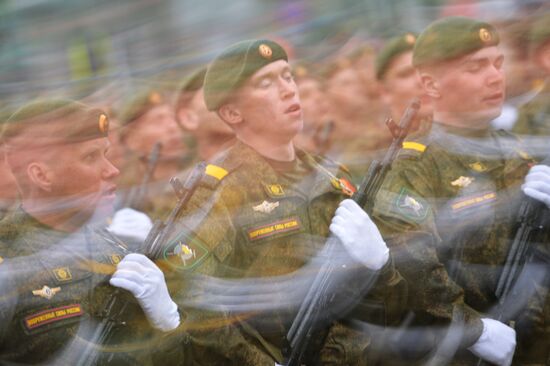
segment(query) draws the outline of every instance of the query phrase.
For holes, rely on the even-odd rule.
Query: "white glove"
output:
[[[122,288],[132,293],[138,301],[152,326],[163,331],[169,331],[177,328],[180,322],[180,317],[176,305],[171,298],[169,294],[163,273],[155,264],[144,255],[132,253],[128,255],[118,264],[117,269],[110,280],[110,285]]]
[[[145,240],[153,225],[149,217],[143,213],[130,208],[124,208],[117,211],[114,216],[111,224],[106,228],[109,232],[122,238],[127,238],[142,242]]]
[[[330,225],[330,230],[342,243],[351,257],[364,265],[371,270],[378,270],[384,266],[389,258],[389,250],[380,233],[365,211],[351,199],[347,199],[341,202]]]
[[[468,348],[468,349],[477,356],[487,361],[498,365],[507,366],[511,364],[516,345],[516,333],[514,329],[496,320],[488,318],[482,318],[483,330],[482,334],[475,344]]]
[[[548,207],[550,208],[550,167],[545,165],[534,165],[530,170],[525,179],[525,181],[521,188],[526,195],[532,198],[542,202]]]

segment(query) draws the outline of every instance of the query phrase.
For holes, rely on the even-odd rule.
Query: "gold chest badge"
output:
[[[60,287],[51,288],[45,285],[41,288],[41,289],[32,291],[33,295],[42,297],[43,298],[50,300],[54,295],[61,291]]]
[[[474,178],[470,177],[460,176],[459,178],[451,182],[451,185],[456,187],[463,188],[468,187],[474,180]]]

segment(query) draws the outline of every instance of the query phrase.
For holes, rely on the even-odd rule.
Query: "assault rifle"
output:
[[[149,233],[140,250],[141,253],[154,260],[160,257],[165,244],[169,237],[173,231],[175,221],[179,216],[188,203],[204,174],[206,163],[199,163],[193,170],[187,178],[183,185],[178,178],[172,177],[170,182],[178,199],[176,204],[165,221],[157,220]],[[95,329],[94,334],[79,358],[78,365],[95,365],[100,352],[100,346],[108,344],[113,332],[114,328],[123,324],[124,314],[128,304],[126,300],[122,298],[122,290],[116,289],[108,298],[98,316],[101,320]],[[124,244],[117,238],[104,229],[100,234],[111,244],[122,250],[125,255],[129,253]],[[106,361],[107,365],[113,361],[114,354],[112,352]]]
[[[527,196],[523,195],[517,216],[517,230],[509,250],[507,256],[503,269],[498,280],[495,295],[499,300],[499,304],[503,304],[508,297],[514,286],[524,266],[528,259],[529,243],[533,241],[534,237],[543,230],[547,220],[548,210],[543,203]],[[550,165],[550,157],[542,161],[541,164]]]
[[[323,263],[298,311],[293,323],[288,332],[286,338],[289,348],[287,352],[289,356],[286,366],[301,366],[308,354],[319,355],[318,349],[312,350],[312,343],[315,332],[319,330],[324,311],[328,309],[335,296],[330,290],[331,280],[338,269],[332,261],[328,260]],[[419,99],[414,99],[406,110],[398,126],[390,118],[386,122],[393,136],[393,141],[381,162],[375,160],[371,164],[359,187],[358,191],[352,196],[353,200],[370,213],[373,206],[375,197],[381,186],[385,177],[402,146],[403,142],[409,131],[412,122],[420,107]],[[333,253],[341,246],[337,238],[331,235],[325,244],[326,258],[331,258]],[[315,342],[315,349],[323,345],[319,342]]]
[[[548,210],[544,203],[522,194],[521,203],[516,218],[517,229],[510,247],[501,273],[499,276],[495,291],[495,295],[498,300],[498,305],[495,319],[509,324],[514,327],[512,319],[515,315],[506,314],[507,301],[514,293],[516,289],[516,284],[525,266],[530,264],[535,254],[535,250],[528,244],[539,241],[536,238],[543,233],[544,229],[548,227]],[[539,164],[550,165],[550,157],[547,157]],[[479,366],[484,364],[483,359],[479,358],[477,364]],[[547,257],[544,261],[548,261]]]

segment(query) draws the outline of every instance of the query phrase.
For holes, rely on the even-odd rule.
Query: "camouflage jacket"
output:
[[[244,278],[283,275],[298,270],[322,248],[329,233],[328,227],[338,203],[346,197],[348,181],[338,165],[298,150],[297,157],[308,170],[307,176],[298,183],[278,173],[265,158],[243,143],[238,143],[206,168],[206,174],[194,195],[187,212],[171,245],[167,247],[165,254],[184,273],[200,273],[223,278]],[[274,360],[281,362],[282,339],[289,324],[274,320],[268,331],[240,321],[238,326],[225,326],[216,332],[205,331],[200,334],[195,333],[194,347],[203,363],[251,365],[272,365]],[[379,286],[369,296],[375,304],[373,314],[382,325],[394,317],[406,291],[403,281],[390,262],[381,272],[378,278]],[[333,345],[324,347],[321,356],[327,363],[330,358],[337,364],[360,364],[370,340],[367,336],[343,327],[333,328],[326,339]],[[280,314],[270,313],[263,318],[277,319]],[[188,321],[194,318],[203,319],[196,313],[190,312]]]
[[[512,132],[522,135],[541,136],[546,136],[550,135],[550,85],[548,81],[545,86],[537,95],[533,100],[521,107],[517,121],[512,130]]]
[[[393,253],[397,267],[409,283],[409,305],[415,313],[417,321],[423,325],[466,324],[459,345],[465,347],[472,345],[482,332],[481,313],[489,311],[496,300],[494,293],[497,279],[507,254],[510,237],[513,233],[519,188],[533,160],[522,148],[519,141],[511,135],[501,132],[488,131],[484,136],[469,136],[462,131],[434,123],[429,134],[404,142],[402,150],[385,181],[375,204],[374,217],[386,237],[396,237]]]
[[[54,230],[40,223],[20,209],[18,209],[3,220],[0,226],[0,276],[2,280],[0,310],[0,360],[33,364],[47,361],[53,364],[78,364],[95,329],[102,317],[107,298],[113,293],[114,289],[107,281],[124,254],[123,250],[112,244],[116,239],[88,226],[77,232],[71,234]],[[104,351],[94,345],[89,349],[91,353],[99,353],[93,364],[105,364],[108,358],[112,358],[111,364],[122,365],[148,365],[153,363],[152,351],[165,336],[152,328],[149,324],[139,305],[128,292],[120,291],[121,301],[128,301],[123,321],[114,326],[108,343],[109,351]]]

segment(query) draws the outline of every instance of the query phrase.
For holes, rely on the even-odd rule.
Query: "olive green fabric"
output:
[[[72,100],[53,99],[35,101],[24,106],[14,112],[1,127],[0,140],[8,143],[13,139],[24,134],[29,137],[25,140],[33,144],[37,144],[49,142],[53,139],[60,142],[71,143],[84,141],[108,136],[109,121],[105,112],[97,108],[93,108],[81,103]]]
[[[206,74],[207,67],[205,66],[194,71],[187,76],[182,82],[179,88],[179,93],[188,92],[194,92],[202,88],[204,83],[204,79]]]
[[[164,104],[169,104],[170,101],[167,95],[161,90],[154,88],[147,88],[139,91],[133,94],[125,101],[118,114],[118,120],[122,126],[130,123],[139,118],[155,107]]]
[[[498,302],[493,293],[510,244],[509,239],[513,233],[520,186],[533,160],[523,149],[519,140],[509,134],[487,131],[481,136],[471,136],[468,131],[450,128],[434,122],[429,134],[406,142],[384,183],[375,205],[374,218],[386,238],[397,237],[395,242],[401,244],[392,248],[397,268],[409,284],[409,306],[413,310],[420,325],[444,325],[465,323],[464,333],[458,345],[464,348],[472,345],[480,336],[482,329],[480,318]],[[476,362],[470,352],[464,351],[458,358],[470,365]]]
[[[550,135],[550,87],[547,82],[545,86],[534,99],[520,108],[518,118],[512,130],[512,132],[522,135],[531,136],[546,136]]]
[[[550,40],[550,12],[549,12],[537,17],[534,21],[530,29],[529,35],[530,49],[535,50]]]
[[[299,151],[297,157],[301,163],[291,165],[298,170],[285,170],[282,166],[272,167],[267,160],[243,143],[237,143],[215,162],[217,177],[206,175],[195,193],[165,253],[167,260],[182,274],[200,273],[223,278],[242,278],[284,275],[299,269],[323,246],[328,234],[328,227],[338,203],[345,198],[341,186],[334,183],[334,178],[346,176],[337,165]],[[288,309],[261,315],[256,321],[269,321],[269,326],[257,327],[254,319],[248,319],[246,323],[238,322],[228,314],[217,315],[231,325],[190,332],[195,362],[210,364],[257,365],[273,365],[273,361],[282,362],[281,355],[288,324]],[[379,275],[377,288],[368,297],[378,305],[377,312],[363,315],[365,319],[384,324],[400,317],[406,289],[400,276],[390,262]],[[363,364],[370,342],[368,334],[358,336],[356,332],[338,327],[330,330],[321,354],[322,364]],[[207,328],[207,320],[214,316],[203,311],[189,310],[189,318],[203,323]],[[179,258],[178,246],[185,243],[195,255],[184,260]],[[186,294],[182,293],[179,298],[185,301]],[[357,277],[356,281],[364,281],[364,277]],[[349,282],[349,289],[355,285]]]
[[[91,333],[102,318],[106,301],[116,290],[107,283],[109,278],[124,255],[118,247],[110,243],[113,239],[103,231],[90,227],[84,227],[79,231],[71,234],[55,230],[40,223],[19,208],[0,223],[0,276],[2,280],[0,308],[0,316],[3,330],[0,334],[0,363],[13,362],[33,364],[47,361],[57,365],[76,365],[83,354],[84,347],[91,338]],[[171,362],[183,362],[181,341],[155,330],[151,327],[137,302],[126,292],[119,292],[119,300],[127,303],[122,324],[114,327],[106,346],[117,346],[109,351],[91,348],[100,355],[93,364],[106,365],[108,357],[113,357],[113,365],[143,365],[164,364],[170,360],[166,356],[175,357]],[[167,352],[166,345],[176,343],[178,352]]]
[[[288,57],[284,49],[278,43],[265,39],[251,40],[239,42],[231,46],[226,49],[212,61],[207,70],[204,82],[204,97],[207,108],[211,111],[217,110],[227,99],[238,88],[257,71],[263,67],[273,62],[280,60],[288,61]]]
[[[419,36],[414,47],[413,56],[413,65],[416,67],[429,64],[432,64],[456,58],[476,51],[486,47],[498,45],[499,41],[499,36],[495,28],[491,25],[487,23],[464,17],[448,17],[436,21],[430,24]]]
[[[417,35],[413,33],[407,33],[395,37],[389,40],[376,56],[375,67],[376,78],[379,80],[383,79],[386,72],[392,61],[399,55],[408,51],[412,51],[416,41]]]

